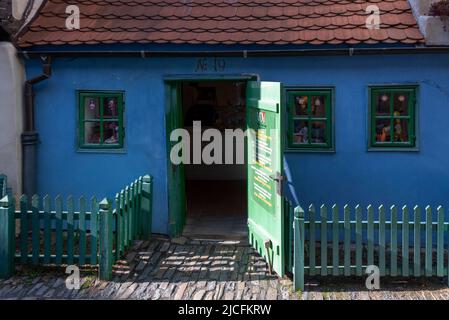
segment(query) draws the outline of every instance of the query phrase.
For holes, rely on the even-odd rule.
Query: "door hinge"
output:
[[[283,196],[283,182],[285,178],[280,172],[276,172],[276,175],[274,176],[270,176],[271,179],[275,181],[276,181],[276,191],[279,196]]]
[[[269,268],[269,273],[270,275],[273,274],[273,262],[271,258],[269,257],[271,257],[270,253],[270,249],[273,249],[273,244],[271,240],[270,239],[266,239],[264,242],[264,244],[266,251]]]

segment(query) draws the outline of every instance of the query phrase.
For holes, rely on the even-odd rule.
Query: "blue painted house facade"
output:
[[[148,173],[154,177],[153,233],[171,234],[170,207],[174,206],[170,193],[174,170],[170,164],[169,126],[167,117],[170,106],[170,84],[225,80],[230,82],[264,81],[281,83],[282,155],[285,197],[306,208],[310,204],[410,205],[443,205],[449,208],[449,141],[447,131],[449,120],[449,53],[442,48],[425,47],[407,1],[385,1],[379,3],[382,11],[399,19],[400,23],[389,23],[389,15],[379,31],[365,29],[365,10],[353,11],[348,4],[342,16],[358,20],[350,30],[334,23],[330,37],[324,28],[313,28],[329,17],[329,7],[326,13],[315,12],[313,26],[299,30],[285,26],[286,30],[256,31],[237,13],[238,19],[230,19],[230,29],[239,21],[241,30],[250,28],[239,41],[242,31],[223,39],[225,31],[215,33],[190,29],[187,17],[195,16],[195,12],[170,13],[167,20],[153,20],[155,30],[148,33],[149,39],[142,40],[129,21],[116,12],[121,9],[80,4],[81,30],[68,31],[57,25],[65,20],[63,5],[53,1],[44,2],[41,13],[18,38],[26,66],[27,80],[42,74],[42,57],[51,57],[51,77],[34,85],[35,131],[39,133],[36,161],[36,193],[43,194],[114,196],[115,192],[137,176]],[[85,123],[86,113],[97,108],[99,103],[105,107],[100,116],[105,124],[99,130],[97,139],[104,145],[109,138],[117,148],[85,148],[86,132],[94,130]],[[89,23],[96,13],[104,20],[108,14],[116,14],[117,32],[108,24],[108,31],[94,30],[102,26]],[[313,5],[300,0],[298,4],[285,6],[297,12],[287,18],[290,22]],[[181,7],[151,3],[151,7],[168,10]],[[212,13],[200,5],[192,7],[206,11],[198,16],[212,15],[208,22],[215,21]],[[120,113],[108,121],[103,112]],[[168,32],[164,29],[169,21],[175,24]],[[47,25],[45,19],[50,15],[56,18]],[[267,26],[277,19],[271,18],[262,23]],[[183,30],[179,22],[185,22],[187,30]],[[216,9],[233,7],[220,4]],[[142,12],[148,13],[149,7],[142,7]],[[254,11],[247,17],[256,17]],[[121,8],[126,12],[124,0]]]

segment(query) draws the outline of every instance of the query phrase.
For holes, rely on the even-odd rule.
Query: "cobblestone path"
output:
[[[342,279],[328,278],[306,279],[306,290],[302,292],[293,292],[291,280],[287,278],[281,279],[269,274],[266,262],[246,244],[237,242],[203,241],[192,241],[182,238],[171,241],[163,238],[135,242],[131,252],[114,266],[114,277],[112,281],[97,281],[97,269],[81,269],[81,290],[68,290],[65,284],[66,275],[63,268],[18,268],[15,276],[11,279],[0,281],[0,299],[181,299],[208,300],[217,299],[234,300],[266,299],[270,300],[279,299],[302,300],[367,299],[449,299],[449,289],[437,279],[422,281],[387,281],[379,291],[367,291],[364,287],[364,279]]]

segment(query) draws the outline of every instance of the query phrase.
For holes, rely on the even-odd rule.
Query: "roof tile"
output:
[[[131,43],[243,44],[306,44],[319,45],[397,43],[415,45],[425,43],[407,0],[219,0],[55,0],[47,0],[41,8],[38,15],[17,38],[18,45],[22,47],[50,44],[58,45],[69,44]],[[81,25],[80,30],[67,30],[65,26],[66,15],[65,10],[68,4],[76,4],[80,7]],[[369,30],[366,26],[366,8],[373,4],[379,6],[381,13],[381,30]]]

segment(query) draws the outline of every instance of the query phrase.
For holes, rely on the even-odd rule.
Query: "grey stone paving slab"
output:
[[[381,290],[369,291],[365,288],[364,279],[349,279],[319,277],[307,279],[304,292],[294,292],[291,279],[287,278],[281,279],[274,275],[269,274],[269,269],[262,257],[245,243],[232,241],[193,240],[183,237],[173,241],[163,238],[157,238],[147,241],[137,241],[123,260],[117,261],[112,281],[101,281],[96,278],[96,273],[81,271],[81,290],[67,290],[64,269],[55,271],[42,268],[38,275],[34,272],[26,272],[26,267],[17,267],[17,275],[7,280],[0,280],[0,299],[133,299],[142,300],[177,299],[210,300],[214,299],[235,300],[283,299],[288,300],[326,300],[335,299],[344,300],[348,299],[355,300],[385,299],[394,300],[449,300],[449,290],[445,282],[435,279],[381,282]]]

